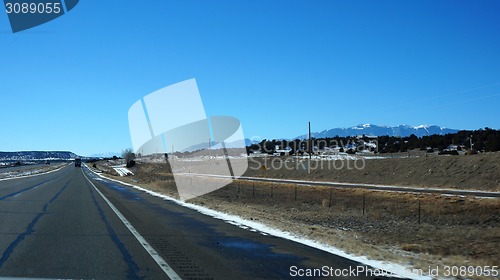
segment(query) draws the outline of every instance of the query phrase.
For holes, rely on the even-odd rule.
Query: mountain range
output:
[[[339,136],[342,137],[363,135],[372,136],[389,136],[406,137],[413,134],[419,137],[433,135],[441,135],[459,132],[457,129],[451,129],[434,125],[422,125],[416,126],[402,125],[391,127],[390,126],[367,124],[362,124],[347,128],[336,128],[310,133],[313,138],[323,138]],[[27,161],[50,160],[70,160],[82,157],[68,151],[22,151],[18,152],[0,152],[0,161]],[[230,148],[241,147],[242,143],[226,143],[226,148]],[[246,138],[244,142],[247,147],[254,143],[258,143],[258,141],[253,141]],[[307,139],[308,135],[306,134],[295,137],[294,139]],[[108,155],[120,155],[116,153],[109,153]],[[207,147],[199,147],[200,150]],[[213,142],[213,147],[216,145]]]
[[[20,151],[18,152],[0,152],[0,161],[27,161],[48,160],[70,160],[81,157],[69,151]]]
[[[398,126],[391,127],[382,125],[382,126],[370,124],[362,124],[347,128],[336,128],[325,130],[318,132],[311,133],[311,137],[318,138],[323,138],[339,136],[342,137],[363,135],[372,136],[387,136],[406,137],[412,134],[418,137],[433,135],[444,135],[458,132],[458,129],[451,129],[434,125],[427,125],[411,126],[403,124]],[[306,139],[309,135],[303,135],[297,136],[296,139]]]

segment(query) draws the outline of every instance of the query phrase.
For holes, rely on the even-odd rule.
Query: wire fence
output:
[[[364,216],[371,219],[391,219],[404,220],[412,223],[451,224],[461,225],[474,224],[481,224],[492,222],[492,215],[500,212],[500,199],[481,199],[472,197],[454,196],[448,196],[433,194],[423,194],[396,192],[379,191],[351,188],[340,188],[329,186],[315,186],[296,184],[240,180],[236,180],[222,189],[206,195],[221,201],[236,202],[251,204],[281,205],[281,207],[302,205],[306,205],[312,209],[337,213],[343,212],[358,216]],[[191,177],[186,179],[193,185],[206,184],[212,179]],[[498,216],[493,222],[500,223]]]

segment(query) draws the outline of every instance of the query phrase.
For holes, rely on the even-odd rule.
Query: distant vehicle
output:
[[[76,158],[75,161],[75,167],[81,167],[81,159],[80,158]]]

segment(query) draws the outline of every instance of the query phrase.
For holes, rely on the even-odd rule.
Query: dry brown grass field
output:
[[[249,167],[246,176],[310,180],[337,182],[382,184],[423,187],[441,187],[463,189],[471,189],[489,191],[500,191],[500,152],[495,153],[481,154],[470,156],[442,156],[434,155],[406,158],[403,153],[400,157],[392,158],[386,155],[386,159],[368,159],[357,163],[351,159],[349,167],[347,161],[312,162],[310,175],[307,169],[307,161],[291,158],[278,158],[274,157],[264,158],[252,158],[249,162]],[[283,161],[287,161],[287,166],[292,168],[284,168]],[[258,167],[266,165],[266,171]],[[356,165],[364,168],[360,169],[355,168]]]

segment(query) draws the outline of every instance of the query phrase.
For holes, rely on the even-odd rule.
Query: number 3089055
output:
[[[62,12],[62,11],[60,2],[50,3],[51,2],[45,3],[14,3],[6,2],[5,6],[7,14],[12,14],[10,13],[19,14],[53,14],[51,13],[58,14]]]

